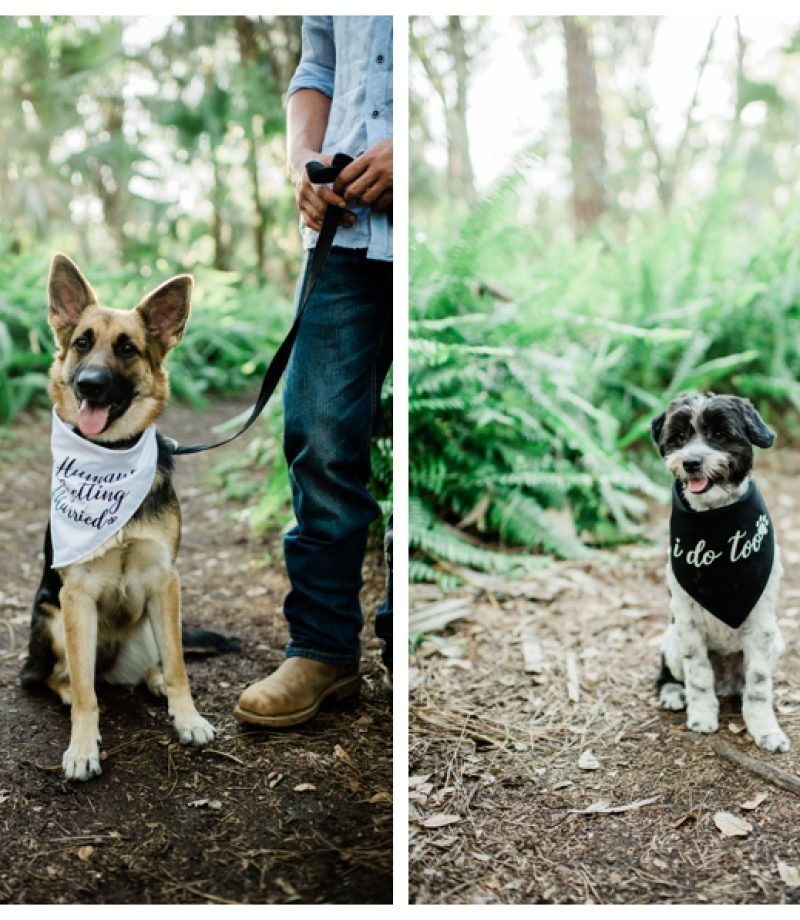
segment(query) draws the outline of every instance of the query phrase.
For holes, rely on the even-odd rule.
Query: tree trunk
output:
[[[246,131],[248,143],[248,165],[251,177],[253,205],[255,215],[254,240],[256,259],[256,265],[259,272],[263,274],[266,269],[266,241],[267,231],[266,210],[263,205],[261,199],[260,183],[258,165],[258,152],[255,128],[251,120]]]
[[[448,179],[452,200],[465,202],[470,207],[475,204],[476,196],[474,178],[470,155],[467,122],[468,61],[461,18],[457,16],[448,17],[447,32],[455,79],[454,96],[451,106],[445,101],[448,153]]]
[[[230,228],[225,225],[223,213],[223,205],[225,194],[218,163],[216,157],[216,151],[212,150],[211,155],[214,184],[211,197],[213,209],[212,231],[214,243],[214,268],[221,271],[228,271],[230,267],[229,258]]]
[[[587,31],[578,18],[564,16],[562,20],[566,47],[567,97],[570,134],[570,156],[572,167],[572,204],[576,232],[580,236],[593,227],[606,209],[605,189],[606,171],[605,145],[594,60],[590,49]]]
[[[106,179],[103,174],[103,168],[111,168],[99,161],[91,163],[91,175],[95,193],[102,203],[104,220],[106,227],[115,241],[119,257],[123,262],[127,261],[128,251],[128,240],[123,228],[124,220],[124,210],[121,203],[119,187],[110,188]]]
[[[247,166],[251,181],[252,207],[254,218],[253,232],[256,266],[259,272],[263,274],[266,268],[266,211],[262,204],[258,163],[259,159],[259,152],[255,117],[249,113],[245,118],[244,126],[248,149]],[[238,43],[240,59],[243,68],[255,68],[259,66],[259,50],[255,27],[251,19],[246,16],[235,16],[234,22]]]
[[[112,156],[106,159],[99,158],[91,172],[96,192],[102,203],[105,223],[116,242],[120,259],[125,263],[132,257],[131,242],[124,228],[126,212],[128,208],[127,177],[121,173],[126,168],[122,162],[115,163]],[[112,138],[122,135],[124,118],[123,103],[121,97],[114,97],[108,100],[104,123],[105,129]]]
[[[258,60],[258,47],[255,26],[251,19],[246,16],[238,15],[233,17],[239,50],[240,58],[241,62],[253,62]]]

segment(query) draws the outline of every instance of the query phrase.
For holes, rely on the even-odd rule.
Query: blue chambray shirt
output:
[[[300,63],[289,85],[287,97],[301,89],[315,89],[333,100],[321,153],[329,154],[340,152],[356,157],[378,142],[393,136],[393,22],[391,16],[304,16],[302,28],[302,54]],[[358,217],[352,227],[338,229],[333,245],[348,248],[367,249],[367,258],[392,262],[392,227],[390,221],[391,208],[379,210],[349,205]],[[307,250],[316,244],[317,234],[301,222],[303,245]]]

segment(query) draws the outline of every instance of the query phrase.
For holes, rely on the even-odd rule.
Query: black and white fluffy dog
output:
[[[652,436],[675,479],[670,530],[670,555],[666,571],[672,620],[662,640],[662,666],[657,683],[661,704],[669,710],[686,709],[688,729],[708,734],[718,729],[718,696],[741,694],[743,721],[758,747],[771,752],[788,751],[790,744],[773,711],[772,671],[783,645],[775,616],[782,569],[770,517],[752,478],[753,447],[770,448],[775,438],[749,399],[709,393],[678,398],[651,425]]]

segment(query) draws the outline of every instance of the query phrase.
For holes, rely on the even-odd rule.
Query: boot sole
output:
[[[355,695],[359,692],[361,685],[361,675],[357,674],[338,680],[325,689],[311,706],[305,709],[279,715],[262,715],[242,708],[238,705],[234,708],[233,715],[238,721],[248,724],[275,728],[288,727],[304,723],[314,718],[325,700],[333,697],[338,701],[342,701]]]

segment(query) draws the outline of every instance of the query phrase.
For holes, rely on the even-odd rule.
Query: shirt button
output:
[[[382,64],[385,60],[384,55],[380,54],[376,56],[376,61],[378,64]]]
[[[379,109],[378,111],[377,109],[372,111],[371,116],[374,119],[379,117]]]

